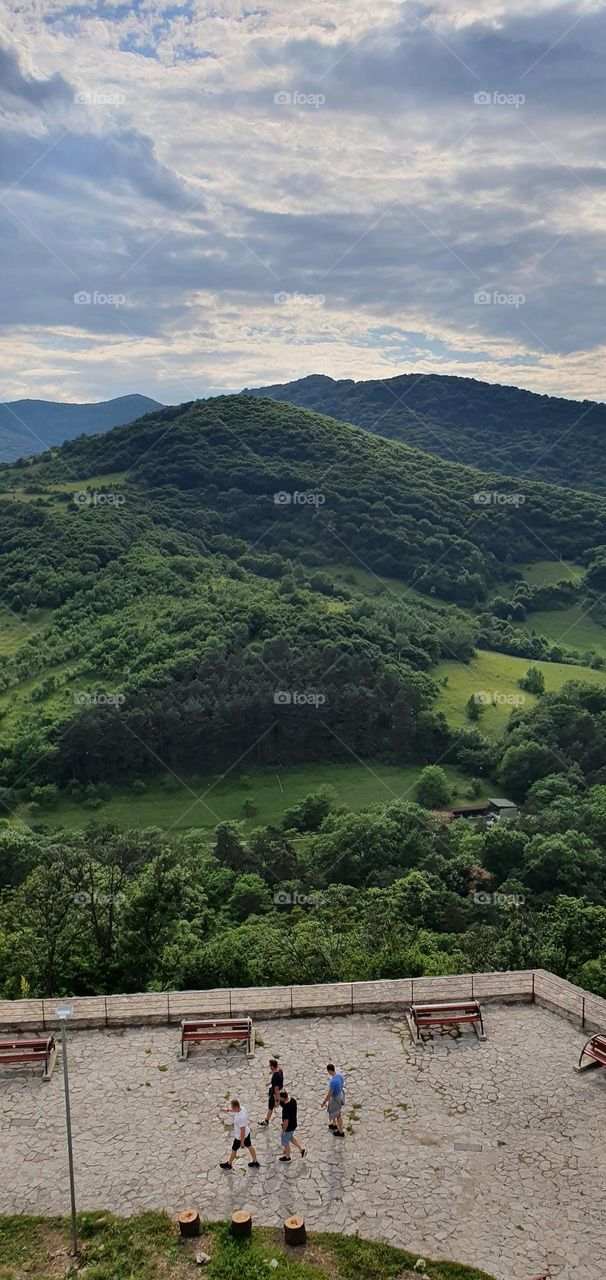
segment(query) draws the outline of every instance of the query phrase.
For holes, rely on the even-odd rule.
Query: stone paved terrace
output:
[[[302,1212],[310,1228],[354,1232],[408,1247],[414,1252],[478,1265],[500,1280],[531,1280],[549,1267],[557,1280],[601,1280],[606,1274],[606,1222],[603,1209],[606,1186],[606,1069],[577,1074],[572,1069],[587,1035],[557,1014],[528,1003],[485,1005],[487,1043],[480,1043],[471,1029],[436,1036],[432,1045],[413,1047],[402,1012],[256,1021],[256,1029],[264,1044],[249,1062],[241,1046],[207,1045],[192,1049],[188,1062],[177,1062],[179,1027],[161,1025],[73,1031],[69,1038],[77,1186],[80,1208],[104,1207],[121,1214],[164,1206],[171,1214],[194,1203],[204,1217],[221,1218],[247,1206],[258,1224],[278,1225],[289,1212]],[[42,1083],[37,1072],[6,1068],[0,1075],[0,1212],[64,1213],[68,1204],[61,1064],[49,1085]],[[300,1101],[300,1130],[309,1154],[285,1166],[278,1162],[277,1128],[257,1130],[265,1106],[267,1057],[279,1053],[288,1085]],[[229,1121],[217,1112],[232,1094],[248,1103],[262,1168],[251,1172],[242,1156],[231,1175],[217,1168],[230,1143]],[[325,1087],[324,1063],[333,1057],[347,1072],[348,1138],[340,1143],[331,1136],[319,1106]]]

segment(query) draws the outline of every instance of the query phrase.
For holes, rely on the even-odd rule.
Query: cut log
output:
[[[240,1239],[250,1236],[252,1228],[252,1217],[249,1211],[240,1210],[233,1213],[231,1221],[231,1233],[235,1238]]]
[[[199,1236],[200,1232],[200,1217],[198,1213],[194,1208],[181,1213],[178,1218],[179,1227],[181,1236],[185,1238],[191,1238]]]
[[[293,1215],[284,1221],[285,1244],[292,1246],[296,1246],[305,1245],[307,1238],[304,1217]]]

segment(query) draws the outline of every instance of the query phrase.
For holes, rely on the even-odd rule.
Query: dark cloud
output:
[[[73,89],[58,72],[46,79],[36,79],[21,69],[17,51],[0,44],[0,110],[12,111],[35,108],[39,110],[48,108],[54,105],[73,101]]]

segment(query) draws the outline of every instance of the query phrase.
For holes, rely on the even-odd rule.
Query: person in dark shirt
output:
[[[279,1066],[277,1059],[273,1058],[269,1060],[271,1075],[269,1084],[268,1099],[268,1105],[265,1117],[260,1123],[260,1127],[266,1127],[268,1126],[274,1112],[280,1104],[280,1091],[283,1087],[284,1081],[282,1069]]]
[[[282,1162],[289,1162],[291,1158],[290,1150],[291,1144],[297,1148],[303,1157],[306,1153],[306,1148],[302,1147],[294,1135],[297,1128],[297,1102],[295,1098],[290,1096],[286,1090],[281,1090],[279,1097],[282,1109],[282,1121],[281,1144],[284,1153],[279,1157]]]

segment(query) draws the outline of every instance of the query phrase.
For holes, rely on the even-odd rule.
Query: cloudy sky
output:
[[[395,0],[133,0],[13,0],[0,10],[0,238],[2,253],[0,398],[95,400],[137,391],[168,402],[321,372],[336,377],[382,377],[413,370],[461,374],[562,395],[606,399],[604,282],[606,278],[606,0],[451,0],[405,4]]]

